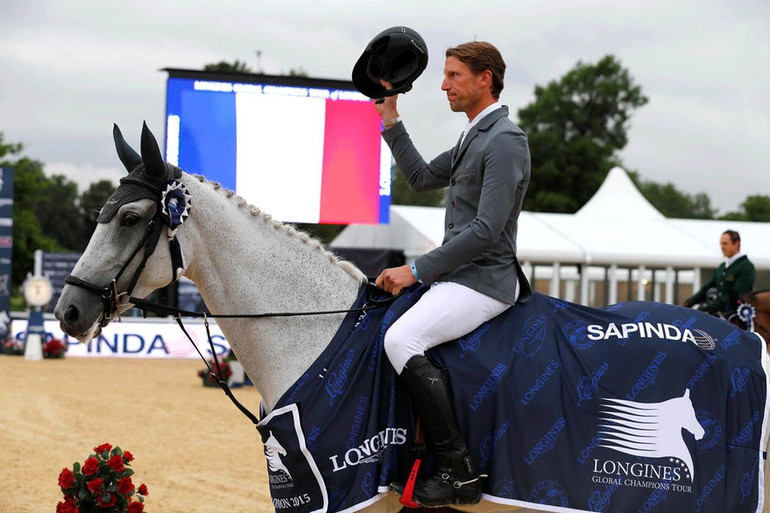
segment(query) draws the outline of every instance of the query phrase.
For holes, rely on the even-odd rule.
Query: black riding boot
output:
[[[423,427],[429,440],[435,446],[437,459],[433,474],[428,478],[418,482],[414,490],[413,498],[421,507],[436,507],[466,504],[475,504],[479,502],[482,489],[478,472],[474,467],[463,436],[460,432],[453,410],[447,385],[440,370],[431,363],[425,356],[417,355],[409,359],[400,375],[407,384],[410,395],[421,418]]]

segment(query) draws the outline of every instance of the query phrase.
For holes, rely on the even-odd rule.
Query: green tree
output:
[[[69,251],[84,251],[87,240],[84,236],[84,217],[79,206],[79,193],[77,184],[62,175],[55,175],[49,178],[44,178],[38,193],[37,211],[42,231],[45,235],[54,239],[63,248]]]
[[[719,219],[740,221],[761,222],[770,222],[770,196],[758,195],[752,195],[747,197],[741,205],[738,211],[734,212],[730,212],[720,217]]]
[[[6,143],[4,139],[4,134],[0,131],[0,158],[4,158],[8,155],[15,155],[21,152],[23,148],[22,143]]]
[[[297,67],[299,68],[290,68],[289,71],[288,76],[295,77],[308,77],[308,76],[307,72],[301,67]]]
[[[249,73],[254,73],[254,71],[250,68],[246,62],[243,62],[236,59],[234,62],[221,61],[217,63],[210,64],[206,64],[203,69],[205,71],[219,71],[226,72]]]
[[[571,213],[576,211],[594,194],[612,167],[621,163],[616,153],[626,146],[630,118],[634,110],[646,104],[648,99],[626,70],[614,56],[608,55],[595,64],[579,63],[559,80],[550,82],[546,87],[536,86],[534,102],[518,111],[520,126],[527,132],[532,156],[533,173],[529,190],[524,203],[524,210]]]
[[[12,284],[16,289],[26,278],[27,274],[33,271],[35,250],[40,249],[47,251],[62,251],[66,249],[43,231],[41,220],[42,206],[50,200],[46,196],[48,181],[43,172],[42,162],[19,156],[23,149],[22,143],[4,143],[3,134],[0,133],[0,165],[14,168],[14,205],[12,234],[13,238],[12,259]]]
[[[659,211],[666,217],[671,218],[698,219],[713,219],[717,212],[711,205],[711,201],[708,195],[704,193],[698,193],[694,195],[690,195],[677,189],[672,183],[663,184],[651,181],[642,180],[636,172],[629,172],[630,177],[645,198]]]
[[[17,288],[26,278],[27,274],[33,271],[35,251],[57,252],[84,251],[95,225],[95,215],[115,188],[109,181],[105,180],[92,184],[86,192],[80,195],[76,183],[61,175],[46,176],[41,162],[21,155],[23,148],[22,143],[6,143],[0,132],[0,165],[14,168],[14,188],[12,270],[12,283]]]

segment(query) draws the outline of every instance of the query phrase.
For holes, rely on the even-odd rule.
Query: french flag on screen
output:
[[[201,174],[235,191],[249,202],[278,219],[289,222],[344,224],[376,224],[389,222],[390,190],[390,153],[380,136],[380,118],[369,102],[270,94],[228,93],[181,88],[173,102],[169,83],[169,103],[167,107],[167,159],[174,144],[173,133],[178,133],[178,165],[186,171]]]

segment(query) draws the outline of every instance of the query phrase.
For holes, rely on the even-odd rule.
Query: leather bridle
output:
[[[116,314],[120,321],[120,313],[121,299],[125,298],[132,299],[131,295],[148,260],[154,252],[166,223],[160,207],[156,205],[156,212],[153,218],[149,221],[141,240],[128,259],[107,286],[99,286],[70,274],[63,280],[67,284],[84,289],[97,295],[102,301],[102,311],[99,323],[102,328],[111,322]],[[144,250],[142,258],[131,279],[128,286],[124,292],[118,292],[118,282],[137,255],[141,250]],[[170,283],[176,280],[176,274],[172,263],[172,279]]]

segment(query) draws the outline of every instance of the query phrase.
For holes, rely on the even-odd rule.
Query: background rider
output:
[[[737,309],[740,298],[743,294],[752,291],[756,275],[755,268],[746,255],[741,252],[740,248],[741,240],[738,231],[728,230],[721,235],[720,242],[721,249],[726,261],[720,264],[709,281],[698,291],[692,296],[684,301],[684,306],[692,307],[697,304],[702,303],[699,308],[713,314],[720,313],[725,314],[733,312]]]

